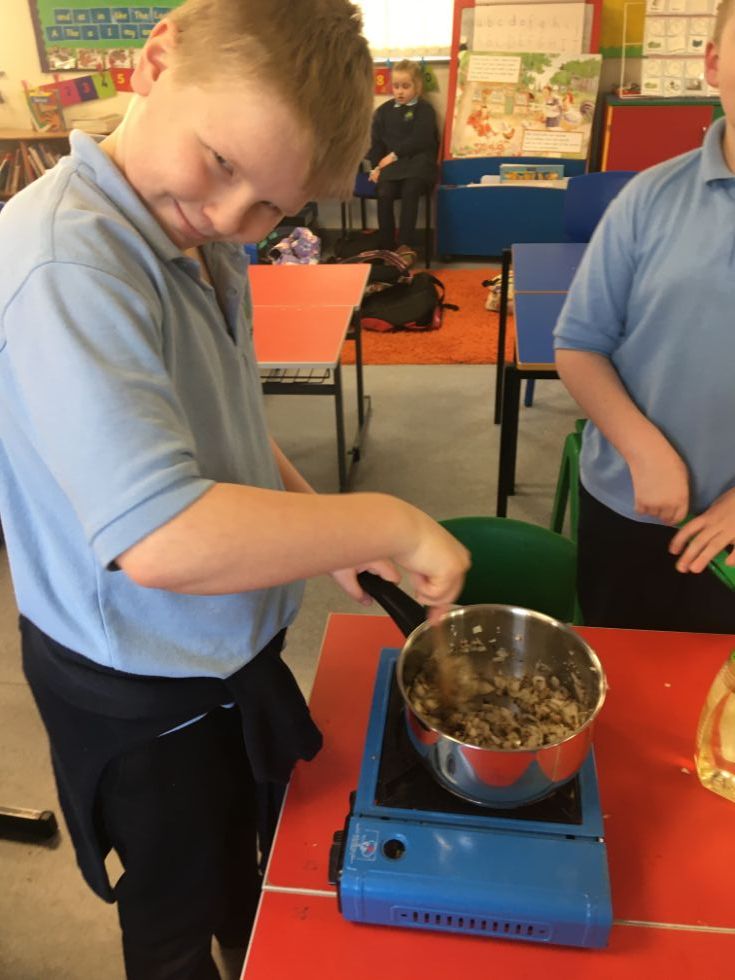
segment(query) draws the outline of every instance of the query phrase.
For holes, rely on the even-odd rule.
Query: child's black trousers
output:
[[[693,632],[735,633],[735,595],[708,570],[698,574],[678,572],[675,567],[676,557],[667,550],[676,528],[630,520],[603,505],[580,485],[578,533],[578,595],[584,623],[593,626]]]
[[[246,946],[260,891],[256,837],[256,813],[254,785],[243,742],[239,709],[218,708],[200,721],[159,738],[111,763],[102,779],[98,800],[105,831],[126,870],[114,887],[122,933],[126,973],[130,980],[216,980],[219,976],[210,952],[213,935],[227,946]]]
[[[377,204],[379,231],[379,245],[381,249],[394,250],[396,246],[394,204],[400,198],[400,209],[398,245],[416,246],[416,228],[420,198],[428,189],[427,181],[420,178],[406,178],[401,180],[380,179],[377,185]]]

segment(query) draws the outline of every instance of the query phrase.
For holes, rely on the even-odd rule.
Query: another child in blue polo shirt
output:
[[[21,620],[24,669],[49,734],[60,798],[82,872],[99,896],[118,903],[127,973],[133,980],[200,980],[217,976],[210,950],[213,934],[225,945],[245,945],[259,895],[257,825],[261,851],[267,850],[276,804],[295,759],[313,757],[321,740],[293,678],[280,657],[286,629],[298,611],[305,578],[328,572],[358,601],[365,601],[355,570],[368,567],[395,581],[404,568],[422,602],[437,607],[454,601],[468,563],[464,549],[434,521],[411,505],[383,494],[316,495],[267,435],[251,335],[251,308],[242,243],[261,240],[285,213],[296,213],[310,196],[345,194],[363,153],[372,110],[372,63],[356,7],[344,0],[188,0],[153,28],[132,78],[134,97],[120,127],[100,145],[82,133],[71,134],[71,155],[5,206],[0,223],[0,509]],[[125,872],[112,888],[103,864],[110,847],[118,850]]]
[[[722,0],[705,60],[707,80],[719,88],[725,114],[707,132],[702,148],[653,167],[632,180],[610,206],[587,249],[554,332],[559,375],[589,417],[583,438],[579,532],[579,594],[584,620],[591,625],[735,633],[735,596],[705,569],[710,558],[735,542],[735,328],[735,34],[734,1]],[[672,529],[690,513],[696,515],[681,531]]]

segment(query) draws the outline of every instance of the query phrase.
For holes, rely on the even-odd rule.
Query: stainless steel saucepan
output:
[[[362,588],[387,611],[407,638],[396,664],[397,680],[404,702],[407,731],[413,745],[438,782],[453,793],[477,804],[499,808],[516,807],[541,799],[577,775],[590,749],[594,722],[604,702],[607,684],[603,669],[593,649],[568,626],[541,613],[519,607],[496,604],[482,604],[456,608],[445,614],[437,624],[428,624],[424,608],[395,585],[365,571],[357,576]],[[445,732],[410,703],[409,691],[417,674],[434,663],[436,650],[444,647],[448,641],[452,649],[465,649],[474,667],[487,678],[497,673],[521,679],[526,675],[554,677],[577,696],[584,720],[572,733],[559,741],[532,749],[485,748],[462,741]]]

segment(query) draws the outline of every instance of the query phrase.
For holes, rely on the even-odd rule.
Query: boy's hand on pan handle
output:
[[[366,606],[372,605],[374,600],[364,592],[357,579],[357,572],[367,571],[371,572],[394,584],[400,584],[401,574],[393,562],[386,560],[378,560],[353,568],[341,569],[331,573],[332,577],[347,595]]]
[[[364,605],[370,605],[373,601],[361,587],[356,577],[358,572],[369,571],[395,584],[400,584],[402,568],[407,573],[418,603],[430,607],[429,616],[430,621],[438,612],[446,611],[460,594],[470,562],[469,552],[457,539],[422,511],[402,501],[396,501],[401,513],[401,519],[396,529],[398,537],[409,544],[386,559],[376,559],[351,568],[340,569],[332,572],[332,577],[348,595]]]
[[[414,590],[416,601],[425,606],[439,607],[439,611],[444,611],[455,602],[462,589],[466,573],[471,564],[470,553],[454,536],[421,511],[416,511],[419,524],[414,546],[408,550],[394,556],[396,562],[406,570]],[[429,620],[435,615],[430,611]]]
[[[735,545],[735,489],[730,489],[723,494],[705,511],[691,520],[674,535],[669,547],[671,553],[679,556],[676,565],[677,571],[698,573],[704,570],[712,559],[723,550]],[[735,552],[731,552],[724,563],[729,566],[735,566]]]
[[[666,524],[674,525],[683,520],[689,509],[689,478],[685,463],[663,435],[656,431],[653,436],[645,439],[636,448],[635,456],[627,459],[632,478],[635,500],[635,509],[637,513],[653,516]]]

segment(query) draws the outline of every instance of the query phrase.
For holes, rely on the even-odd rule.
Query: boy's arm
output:
[[[222,483],[215,485],[183,511],[119,556],[116,563],[132,580],[143,586],[191,594],[223,594],[260,589],[337,570],[364,566],[383,559],[392,560],[408,572],[419,602],[440,606],[453,602],[459,593],[469,562],[467,552],[452,535],[421,511],[396,497],[374,493],[324,495],[300,492],[286,492]]]
[[[372,121],[371,130],[371,144],[367,155],[374,169],[380,160],[389,152],[384,140],[381,111],[382,105],[375,110]]]
[[[306,493],[316,493],[308,482],[285,455],[271,435],[270,440],[272,449],[284,486],[287,491]]]
[[[337,584],[353,599],[366,605],[372,605],[372,599],[364,592],[357,579],[357,573],[364,570],[368,570],[396,584],[400,581],[400,575],[392,561],[381,559],[364,563],[357,567],[343,568],[331,571],[331,575]],[[312,493],[316,492],[286,456],[271,435],[270,440],[280,473],[286,489],[293,492]]]
[[[612,360],[631,326],[629,303],[639,265],[637,254],[641,222],[645,222],[645,201],[641,185],[634,181],[611,203],[588,244],[554,331],[557,365],[560,376],[572,395],[629,466],[633,485],[635,511],[674,524],[686,515],[689,497],[688,474],[684,463],[664,435],[640,410],[630,395]]]
[[[559,376],[575,400],[625,460],[630,468],[634,491],[636,512],[656,517],[667,524],[676,524],[686,516],[689,501],[688,476],[685,464],[662,433],[637,407],[629,395],[609,358],[601,354],[580,350],[560,349],[555,353]]]

